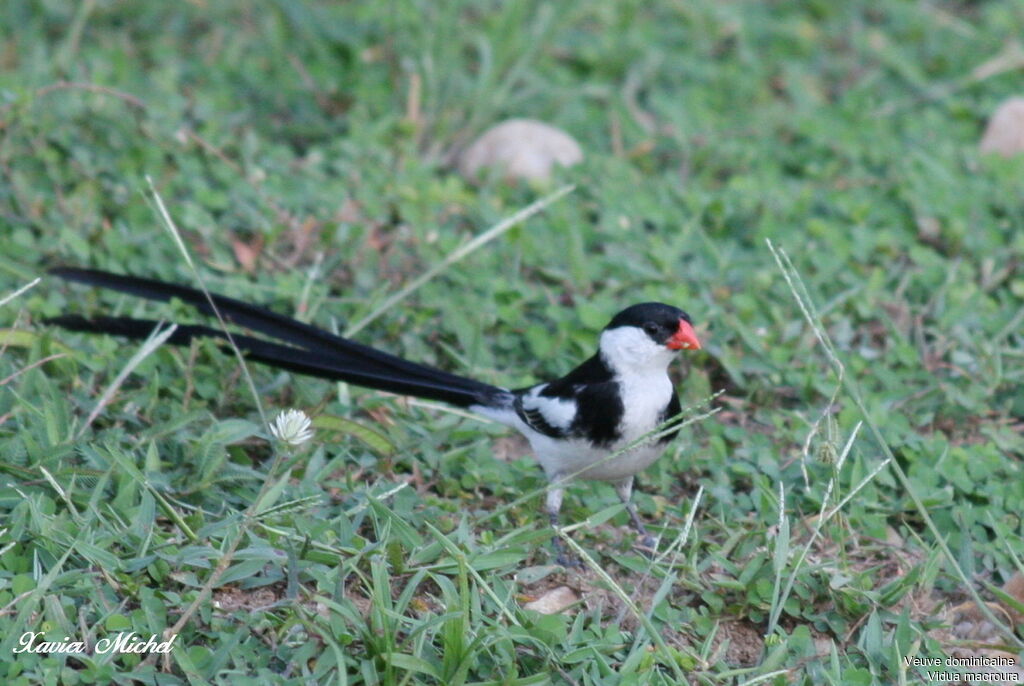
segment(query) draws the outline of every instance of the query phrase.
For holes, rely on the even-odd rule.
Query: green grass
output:
[[[1024,564],[1024,392],[1024,161],[980,158],[975,147],[988,113],[1020,88],[1021,69],[978,71],[1024,32],[1020,3],[632,2],[179,3],[5,3],[0,11],[0,302],[56,264],[84,265],[196,284],[272,307],[407,357],[511,387],[561,373],[591,352],[598,329],[624,304],[657,298],[689,310],[707,347],[674,367],[684,404],[696,408],[719,389],[718,413],[687,425],[664,457],[640,476],[635,500],[663,546],[653,561],[633,551],[625,514],[608,485],[581,483],[569,489],[563,519],[588,566],[577,575],[553,568],[540,470],[505,430],[432,405],[249,366],[206,345],[140,352],[143,346],[49,329],[39,320],[65,311],[184,316],[184,310],[43,280],[0,306],[0,681],[5,683],[670,684],[888,684],[920,682],[926,671],[904,661],[996,646],[1018,654],[1023,642],[1000,610],[990,634],[964,639],[946,610],[977,598],[1013,606],[997,590]],[[468,185],[446,166],[455,148],[506,116],[534,116],[570,131],[587,159],[546,186]],[[178,632],[169,656],[14,654],[24,631],[93,642],[123,631],[160,635]],[[264,419],[294,406],[318,417],[316,439],[297,449],[272,441]],[[564,584],[581,599],[562,613],[542,616],[523,605]],[[576,189],[506,231],[499,223],[567,183]],[[165,226],[157,196],[180,232],[195,272]],[[467,251],[468,242],[495,227],[492,239]]]

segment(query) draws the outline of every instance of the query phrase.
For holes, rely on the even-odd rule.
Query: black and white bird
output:
[[[678,351],[701,349],[688,313],[670,305],[654,302],[631,305],[614,316],[599,336],[598,352],[563,377],[517,390],[506,389],[416,363],[355,342],[255,305],[231,298],[152,279],[77,268],[55,268],[49,273],[67,280],[105,288],[156,301],[180,300],[208,315],[218,314],[223,320],[281,341],[275,342],[245,334],[231,332],[230,340],[251,360],[290,371],[405,395],[446,402],[512,427],[524,434],[551,484],[545,504],[552,525],[557,526],[565,483],[578,478],[612,482],[646,548],[655,545],[630,499],[634,476],[657,459],[676,432],[670,431],[646,441],[639,440],[680,413],[680,403],[667,369]],[[46,321],[67,329],[139,339],[149,337],[160,321],[102,316],[89,319],[69,313]],[[198,338],[230,339],[225,330],[202,325],[179,325],[167,342],[183,346]],[[559,538],[554,538],[560,559],[566,559]]]

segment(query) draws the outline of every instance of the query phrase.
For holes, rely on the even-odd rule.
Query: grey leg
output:
[[[630,518],[632,526],[641,536],[641,542],[644,547],[652,550],[656,548],[657,541],[648,531],[642,520],[639,517],[635,506],[631,501],[631,497],[633,481],[633,477],[629,477],[614,484],[617,494],[624,505]]]
[[[554,529],[559,526],[559,514],[565,489],[559,485],[555,485],[547,492],[545,508],[551,525]],[[568,553],[559,535],[555,533],[551,541],[556,553],[555,563],[567,567],[576,567],[581,566],[581,562]],[[557,480],[552,481],[557,484]]]

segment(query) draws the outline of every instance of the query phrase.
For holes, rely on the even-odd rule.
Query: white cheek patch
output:
[[[654,342],[642,329],[632,326],[625,326],[606,330],[600,336],[600,351],[606,363],[615,371],[621,373],[628,369],[632,370],[650,365],[665,367],[672,358],[673,352]]]

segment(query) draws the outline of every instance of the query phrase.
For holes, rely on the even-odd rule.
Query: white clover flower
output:
[[[270,430],[274,437],[293,446],[298,446],[310,440],[314,434],[311,428],[311,420],[303,411],[294,409],[290,409],[280,413],[270,426]]]

